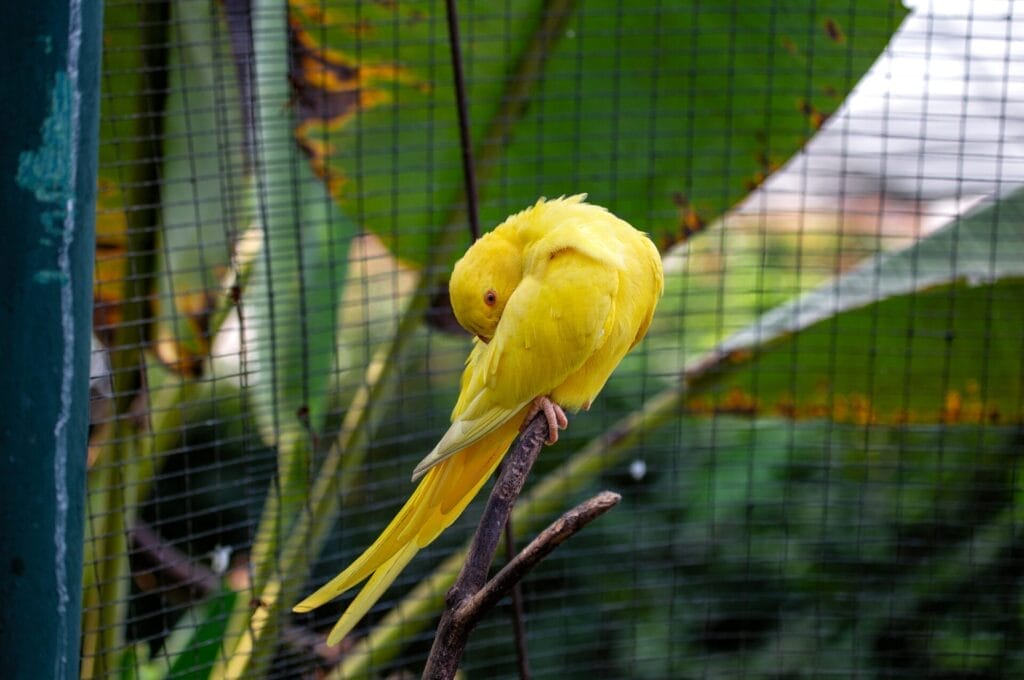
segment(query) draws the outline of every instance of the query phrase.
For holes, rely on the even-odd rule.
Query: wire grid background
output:
[[[259,33],[259,3],[180,1],[139,20],[138,4],[107,2],[95,327],[94,396],[87,580],[107,578],[96,545],[123,537],[131,579],[116,595],[124,620],[97,620],[98,602],[85,603],[86,667],[106,653],[122,660],[104,675],[205,677],[224,654],[217,636],[198,632],[229,615],[223,592],[254,600],[250,556],[268,495],[303,512],[306,495],[287,496],[278,454],[289,447],[306,452],[298,476],[312,483],[380,349],[390,343],[424,262],[441,274],[467,241],[465,215],[456,211],[462,178],[450,77],[448,33],[439,3],[292,2],[288,58],[270,71],[281,92],[257,88],[260,53],[275,37]],[[1019,221],[990,233],[991,272],[966,272],[980,295],[955,302],[963,287],[906,307],[869,304],[858,325],[824,325],[824,342],[784,345],[777,363],[751,366],[745,390],[722,388],[709,401],[691,400],[556,506],[564,510],[601,487],[621,491],[624,502],[557,551],[524,581],[528,657],[535,677],[999,677],[1024,673],[1018,475],[1022,335],[1017,288],[997,286],[996,261],[1023,248]],[[544,451],[533,478],[556,474],[575,451],[678,381],[684,368],[769,310],[840,277],[879,254],[912,247],[961,213],[1024,182],[1024,100],[1019,6],[1013,3],[922,4],[904,22],[897,4],[867,10],[866,35],[830,35],[848,54],[807,51],[797,78],[779,62],[743,73],[758,25],[774,27],[803,11],[820,32],[831,16],[850,32],[856,3],[555,4],[552,68],[519,93],[504,134],[480,143],[481,209],[485,229],[540,195],[582,192],[649,231],[664,250],[667,290],[648,340],[620,368],[590,412],[574,418],[560,445]],[[411,490],[407,473],[445,429],[467,347],[435,294],[431,322],[411,329],[395,375],[371,413],[366,454],[299,592],[306,593],[345,566],[369,544]],[[459,3],[470,110],[479,120],[500,106],[525,33],[547,16],[532,3]],[[289,614],[268,677],[315,677],[345,656],[316,644],[341,612],[337,603],[300,618]],[[506,604],[475,631],[462,666],[470,677],[513,676],[517,665]],[[365,632],[471,534],[479,502],[404,572],[355,634]],[[830,385],[801,386],[806,362],[839,384],[845,372],[868,372],[864,398],[896,403],[889,419],[855,395],[827,394],[819,412],[801,411],[799,390],[829,392]],[[418,674],[431,641],[435,608],[419,631],[371,672]],[[855,90],[828,120],[804,99],[819,74]],[[970,305],[968,353],[913,344],[911,336],[961,333],[963,307]],[[786,105],[750,112],[702,107],[708,92],[717,102],[781,95]],[[734,150],[757,134],[770,153],[753,181]],[[280,179],[328,188],[275,203]],[[164,114],[154,118],[131,108],[134,81]],[[709,63],[700,74],[672,71],[681,52]],[[683,88],[663,100],[664,87],[635,102],[637,81]],[[301,272],[295,286],[275,288],[270,267]],[[118,445],[132,450],[149,477],[107,452]],[[881,298],[888,274],[876,263],[865,284]],[[989,388],[998,383],[1004,417],[989,417]],[[402,41],[417,42],[423,62],[403,63]],[[927,398],[941,404],[931,422],[912,413]],[[843,354],[850,340],[873,358],[860,365]],[[136,55],[164,50],[164,66],[140,65]],[[458,244],[441,238],[447,221],[458,223]],[[802,37],[779,34],[770,42],[787,50]],[[320,228],[326,219],[355,225],[350,231]],[[772,393],[780,371],[794,393]],[[964,388],[959,362],[981,382]],[[392,106],[413,116],[371,118]],[[915,361],[934,368],[920,383]],[[810,140],[800,154],[787,135]],[[955,273],[959,240],[947,250]],[[128,507],[104,505],[120,492]],[[285,223],[269,236],[260,223]],[[174,657],[187,640],[195,654]]]

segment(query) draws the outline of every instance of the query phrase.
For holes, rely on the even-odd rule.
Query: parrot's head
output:
[[[507,302],[522,278],[522,248],[504,233],[496,231],[486,234],[473,244],[455,265],[449,284],[450,299],[455,316],[462,327],[486,343],[492,338]]]

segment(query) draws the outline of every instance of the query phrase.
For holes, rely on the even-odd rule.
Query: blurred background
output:
[[[481,225],[485,231],[538,198],[583,192],[650,235],[664,255],[666,290],[648,338],[623,362],[591,410],[575,417],[557,445],[542,451],[513,523],[520,545],[563,511],[605,487],[623,494],[622,503],[550,555],[523,583],[526,657],[533,677],[727,678],[896,677],[977,678],[1024,676],[1024,495],[1018,470],[1024,445],[1024,15],[1020,3],[817,0],[456,2]],[[109,0],[105,2],[82,656],[85,677],[416,677],[422,669],[439,613],[479,514],[479,502],[410,565],[359,627],[335,649],[323,643],[345,600],[299,617],[290,606],[345,566],[369,544],[410,493],[409,472],[445,430],[470,342],[447,308],[446,281],[452,264],[471,241],[448,18],[444,3],[324,0]],[[462,664],[466,677],[517,677],[511,607],[505,602],[476,629]]]

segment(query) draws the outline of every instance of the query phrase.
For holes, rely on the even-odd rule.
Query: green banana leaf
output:
[[[663,248],[693,233],[735,204],[798,151],[837,108],[884,47],[906,12],[899,3],[884,0],[856,3],[829,1],[779,6],[744,1],[724,8],[688,1],[661,2],[656,9],[601,0],[585,3],[513,0],[496,12],[485,6],[458,2],[470,117],[482,195],[481,222],[490,226],[541,197],[582,192],[653,235]],[[292,28],[303,54],[295,80],[306,94],[298,136],[343,207],[383,238],[401,259],[423,264],[436,238],[436,227],[456,217],[462,182],[453,79],[447,51],[444,6],[440,3],[351,3],[329,0],[321,10],[293,1]]]
[[[209,356],[211,337],[210,318],[228,270],[235,240],[245,226],[244,197],[249,185],[244,148],[240,100],[226,32],[220,17],[195,3],[178,1],[171,4],[168,94],[165,106],[161,199],[163,224],[158,234],[157,324],[156,333],[158,355],[168,364],[190,375],[202,370],[197,363]]]

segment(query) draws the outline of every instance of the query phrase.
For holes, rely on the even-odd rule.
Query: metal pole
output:
[[[6,3],[0,29],[0,219],[0,520],[0,651],[5,677],[73,678],[78,676],[83,526],[88,417],[88,398],[102,4],[97,0],[40,0]]]

